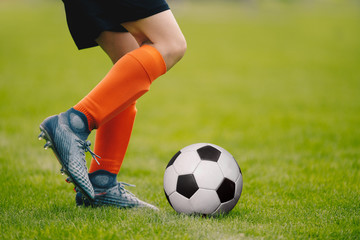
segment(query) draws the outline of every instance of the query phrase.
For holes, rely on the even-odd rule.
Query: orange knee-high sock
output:
[[[94,152],[102,158],[98,159],[100,166],[93,158],[90,165],[89,173],[102,169],[118,175],[130,140],[131,134],[137,110],[134,103],[129,106],[129,107],[107,122],[99,127],[96,132]]]
[[[158,77],[166,72],[166,65],[163,58],[156,48],[148,45],[143,45],[143,46],[125,55],[115,63],[109,72],[101,82],[84,98],[73,108],[84,113],[87,117],[90,130],[98,128],[107,121],[111,119],[121,112],[145,93],[149,90],[150,84]]]

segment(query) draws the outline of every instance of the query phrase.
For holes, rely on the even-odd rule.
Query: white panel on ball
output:
[[[177,212],[181,213],[190,214],[194,212],[191,206],[190,201],[190,200],[176,192],[173,192],[169,197],[170,202],[171,202],[173,207]]]
[[[198,143],[194,144],[187,146],[180,150],[182,153],[187,152],[195,151],[196,153],[196,150],[202,147],[207,145],[211,145],[212,144],[204,143]]]
[[[220,204],[220,200],[218,197],[217,193],[213,190],[200,189],[190,198],[190,202],[195,212],[196,213],[207,214],[211,214],[218,208]]]
[[[176,187],[177,183],[178,175],[175,170],[173,166],[174,165],[170,165],[165,171],[164,176],[164,189],[168,196],[169,195],[176,191]]]
[[[214,215],[224,213],[226,213],[230,211],[234,208],[238,201],[235,199],[233,199],[227,202],[223,203],[222,203],[218,209],[217,208],[215,213],[214,211]]]
[[[199,188],[212,189],[216,190],[223,180],[223,178],[224,178],[219,166],[216,162],[208,161],[201,161],[194,172],[194,176],[199,187]]]
[[[197,152],[191,151],[193,152],[185,152],[180,154],[177,158],[173,165],[175,169],[175,170],[178,174],[179,175],[189,174],[193,173],[195,169],[200,162],[201,161],[199,156],[198,156]]]
[[[225,177],[235,182],[238,177],[239,177],[240,173],[239,167],[235,159],[228,153],[222,152],[218,161],[218,163]]]
[[[243,181],[242,174],[240,174],[239,178],[236,180],[235,185],[236,183],[235,192],[235,199],[239,199],[241,195],[243,185]]]

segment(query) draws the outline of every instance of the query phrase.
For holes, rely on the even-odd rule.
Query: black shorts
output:
[[[65,8],[68,27],[75,43],[78,49],[82,49],[96,46],[98,45],[95,40],[103,31],[126,32],[127,31],[121,24],[125,22],[133,21],[145,18],[169,9],[169,7],[165,0],[63,0]]]

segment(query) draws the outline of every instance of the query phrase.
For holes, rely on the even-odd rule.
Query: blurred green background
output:
[[[188,50],[183,60],[153,84],[150,92],[138,101],[138,113],[129,149],[118,180],[136,184],[137,188],[129,189],[142,199],[161,207],[159,214],[144,210],[88,209],[75,207],[74,194],[58,171],[60,166],[50,152],[42,151],[43,142],[37,142],[38,126],[47,116],[67,110],[92,89],[111,67],[111,62],[99,48],[77,51],[68,31],[61,1],[47,0],[0,1],[0,239],[72,239],[76,238],[129,239],[359,239],[360,233],[360,29],[360,5],[358,1],[250,1],[168,1],[187,39]],[[244,180],[243,192],[238,204],[229,215],[216,218],[201,218],[176,214],[166,201],[162,188],[162,179],[165,167],[171,156],[184,146],[197,142],[209,142],[222,146],[233,154],[242,169]]]

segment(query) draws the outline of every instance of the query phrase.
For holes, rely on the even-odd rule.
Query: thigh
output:
[[[138,43],[137,42],[133,36],[128,32],[121,32],[103,31],[99,36],[96,40],[96,41],[101,48],[105,51],[112,61],[114,63],[118,61],[122,56],[131,51],[139,47]]]
[[[180,56],[178,52],[182,52],[186,47],[186,42],[181,30],[175,18],[170,10],[167,10],[145,18],[130,22],[123,23],[122,25],[133,35],[140,45],[145,44],[153,45],[162,55],[169,68],[179,60],[173,56],[174,54]]]
[[[175,38],[182,38],[183,36],[175,18],[170,10],[166,10],[157,14],[141,19],[135,21],[123,23],[122,25],[136,38],[140,45],[149,41],[154,44],[158,42],[169,41]]]

